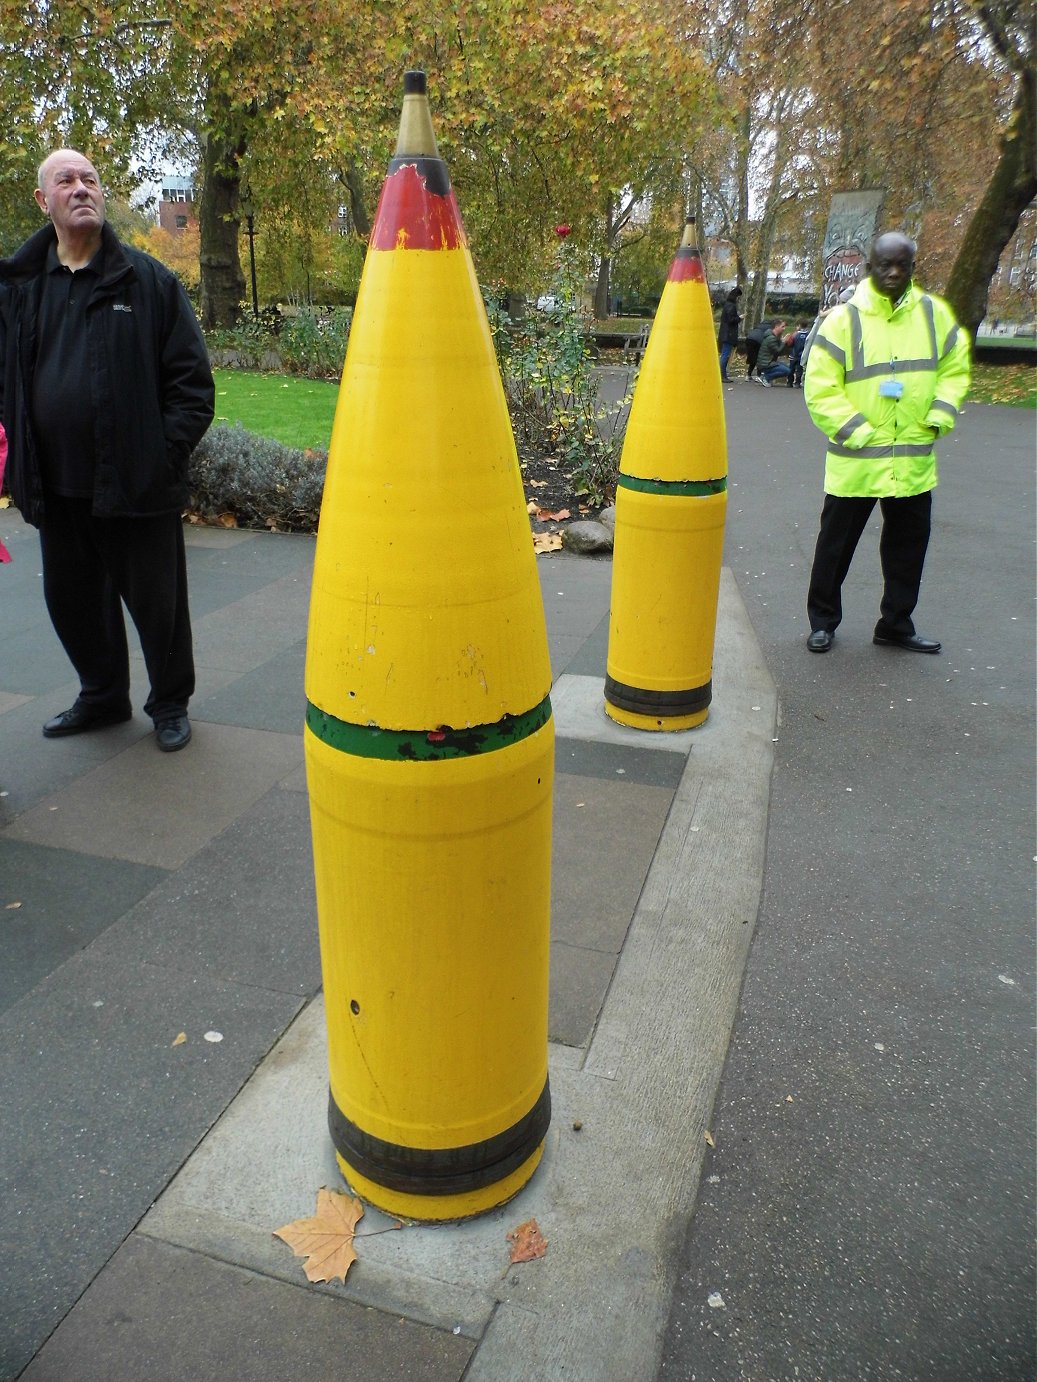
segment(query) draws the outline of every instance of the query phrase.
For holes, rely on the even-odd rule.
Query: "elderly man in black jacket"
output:
[[[43,735],[58,738],[130,719],[130,675],[122,601],[139,633],[151,690],[143,709],[154,720],[158,748],[168,752],[183,748],[192,735],[186,709],[195,683],[181,514],[187,502],[187,460],[214,417],[214,386],[204,340],[185,292],[173,274],[152,257],[122,244],[106,222],[104,197],[97,170],[83,154],[62,148],[49,155],[40,166],[36,201],[50,221],[0,265],[0,417],[8,434],[11,492],[24,517],[40,529],[45,599],[52,623],[80,679],[80,693],[71,708],[45,722]]]

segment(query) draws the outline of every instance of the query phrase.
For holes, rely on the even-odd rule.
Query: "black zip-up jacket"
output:
[[[725,301],[721,309],[719,324],[718,345],[730,344],[736,347],[739,337],[739,325],[741,320],[736,299],[729,296]]]
[[[182,511],[188,503],[188,458],[213,420],[215,392],[206,346],[186,293],[173,273],[149,255],[122,244],[107,223],[101,228],[105,252],[103,276],[97,282],[86,310],[94,449],[96,458],[92,513],[102,517],[137,517]],[[10,258],[0,261],[0,413],[9,441],[8,468],[12,497],[26,520],[39,527],[45,500],[31,421],[31,387],[36,355],[37,316],[48,250],[57,237],[49,224],[29,238]]]

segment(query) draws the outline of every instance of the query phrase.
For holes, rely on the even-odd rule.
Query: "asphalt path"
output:
[[[740,382],[726,391],[730,479],[726,561],[735,575],[780,695],[763,898],[736,1027],[714,1113],[712,1139],[671,1311],[659,1377],[710,1382],[776,1382],[780,1379],[922,1379],[933,1382],[1034,1378],[1034,511],[1035,414],[998,406],[970,406],[941,450],[933,535],[915,626],[945,644],[940,656],[921,656],[871,644],[880,590],[876,515],[862,540],[844,592],[844,621],[830,654],[808,653],[805,593],[821,498],[823,449],[798,392]]]

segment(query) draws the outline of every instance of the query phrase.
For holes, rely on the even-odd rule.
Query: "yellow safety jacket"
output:
[[[968,333],[958,325],[948,303],[911,285],[896,305],[874,288],[870,278],[860,283],[850,301],[833,309],[822,322],[810,352],[804,382],[804,397],[813,422],[828,438],[824,491],[838,497],[907,497],[931,490],[937,483],[935,439],[953,428],[970,381],[970,351]]]

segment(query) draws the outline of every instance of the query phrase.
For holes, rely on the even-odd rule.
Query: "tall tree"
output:
[[[1002,253],[1011,240],[1024,212],[1037,195],[1037,9],[1031,0],[1006,0],[1002,3],[974,3],[977,21],[1015,89],[1008,116],[1000,130],[997,160],[983,196],[966,229],[945,289],[961,321],[975,332],[986,313],[989,288]]]
[[[931,286],[942,286],[953,261],[945,289],[964,323],[974,330],[984,315],[989,284],[1021,214],[1037,193],[1037,130],[1034,101],[1034,0],[903,0],[872,13],[808,0],[804,17],[814,35],[825,35],[830,61],[817,67],[816,103],[820,119],[835,138],[829,166],[833,188],[886,187],[885,219],[921,239],[921,271]]]

